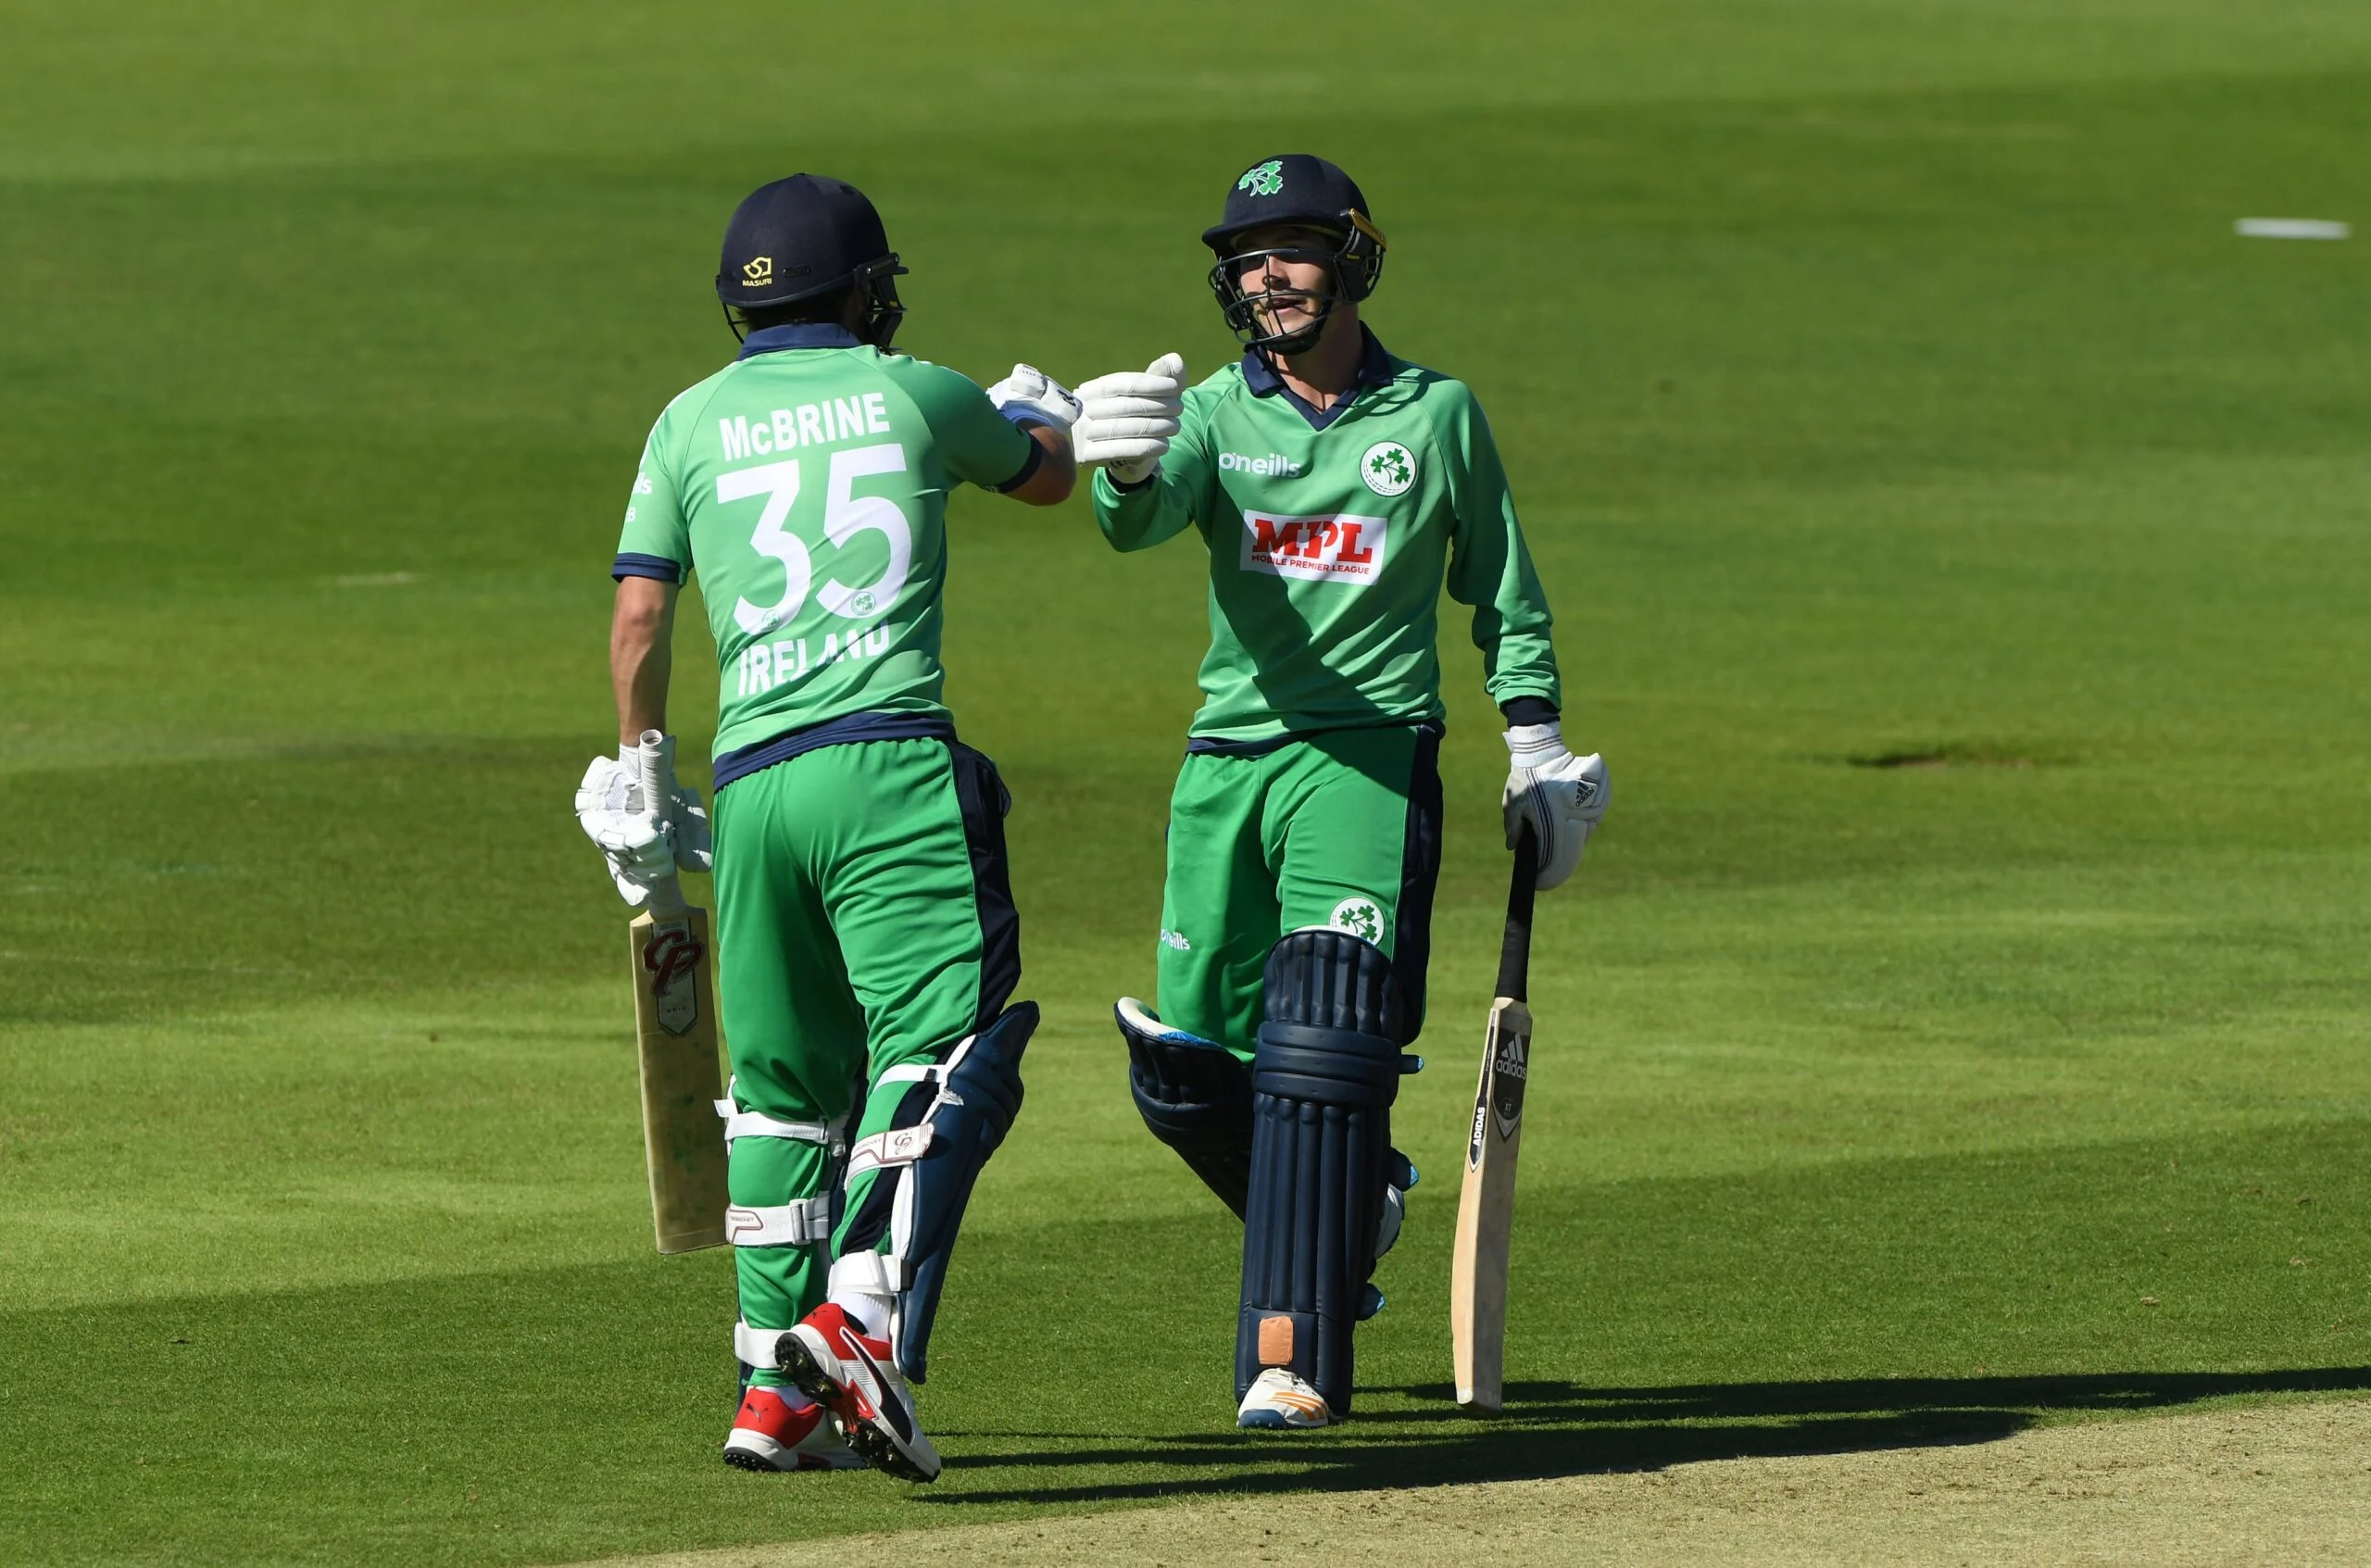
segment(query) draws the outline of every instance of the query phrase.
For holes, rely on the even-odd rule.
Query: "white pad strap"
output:
[[[724,1139],[728,1147],[738,1137],[746,1136],[772,1137],[813,1144],[833,1149],[836,1153],[844,1138],[846,1118],[837,1123],[785,1122],[761,1112],[737,1109],[737,1074],[728,1079],[726,1098],[712,1102],[716,1114],[725,1122]]]
[[[780,1206],[730,1206],[726,1211],[727,1238],[734,1247],[802,1246],[828,1240],[830,1233],[829,1195],[819,1195]]]
[[[828,1147],[833,1141],[833,1129],[824,1123],[784,1122],[758,1111],[735,1110],[731,1099],[714,1101],[718,1115],[725,1121],[724,1137],[728,1146],[737,1138],[745,1136],[772,1137]]]
[[[928,1121],[912,1127],[889,1130],[858,1141],[851,1148],[846,1173],[847,1180],[872,1170],[910,1164],[921,1159],[931,1146],[935,1132],[932,1124]]]
[[[857,1142],[850,1148],[845,1177],[852,1178],[868,1171],[910,1164],[922,1158],[931,1146],[935,1133],[929,1118],[947,1097],[944,1085],[945,1078],[956,1057],[946,1063],[907,1063],[884,1070],[875,1081],[875,1087],[897,1083],[939,1085],[939,1091],[917,1125],[885,1131]]]
[[[935,1070],[939,1086],[938,1093],[925,1115],[925,1122],[935,1116],[941,1106],[951,1103],[961,1103],[959,1098],[947,1085],[956,1069],[966,1058],[979,1036],[966,1035],[949,1053],[945,1061]]]
[[[772,1370],[777,1368],[776,1351],[779,1341],[788,1330],[753,1328],[745,1322],[736,1322],[733,1333],[734,1354],[740,1361],[756,1368]]]
[[[830,1295],[835,1298],[854,1294],[891,1297],[897,1288],[890,1275],[891,1261],[883,1254],[868,1249],[844,1255],[834,1260],[829,1272],[827,1288]]]

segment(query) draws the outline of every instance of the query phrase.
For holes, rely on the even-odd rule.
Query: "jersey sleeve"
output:
[[[981,387],[959,371],[922,360],[891,361],[900,387],[913,401],[928,425],[938,458],[951,477],[987,489],[1005,493],[1026,482],[1043,459],[1044,450],[1035,439],[998,411]]]
[[[1561,682],[1550,637],[1552,618],[1520,526],[1494,437],[1477,402],[1462,386],[1438,433],[1449,471],[1455,519],[1447,586],[1453,599],[1474,608],[1473,638],[1484,656],[1486,686],[1493,701],[1502,705],[1517,697],[1535,697],[1562,708]]]
[[[1098,470],[1092,487],[1094,509],[1100,529],[1112,547],[1123,553],[1151,547],[1168,540],[1199,520],[1198,500],[1205,494],[1213,471],[1208,450],[1208,398],[1190,391],[1186,397],[1178,432],[1152,474],[1139,484],[1122,487],[1106,469]]]
[[[637,575],[680,584],[687,580],[693,564],[687,530],[667,452],[670,420],[663,414],[649,434],[625,512],[612,572],[613,580]]]

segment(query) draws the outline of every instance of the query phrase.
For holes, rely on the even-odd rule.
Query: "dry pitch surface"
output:
[[[1703,1462],[1660,1470],[1432,1488],[1294,1496],[640,1558],[608,1560],[603,1568],[804,1568],[863,1559],[907,1565],[1126,1562],[1147,1568],[1246,1562],[1574,1564],[2091,1564],[2358,1563],[2371,1558],[2371,1401],[2294,1404],[2051,1426],[1984,1445]]]

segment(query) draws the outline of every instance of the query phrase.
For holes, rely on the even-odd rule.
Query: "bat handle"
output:
[[[1526,1000],[1530,943],[1539,864],[1536,831],[1526,822],[1522,828],[1516,847],[1496,996],[1518,1001]]]
[[[664,818],[671,805],[672,782],[666,757],[662,732],[647,729],[641,734],[637,756],[639,775],[647,809]],[[649,908],[654,916],[662,919],[679,915],[687,908],[677,875],[671,874],[650,890]]]

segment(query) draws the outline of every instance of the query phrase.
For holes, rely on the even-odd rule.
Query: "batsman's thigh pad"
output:
[[[1391,1146],[1389,1112],[1404,1066],[1399,1045],[1399,1000],[1389,960],[1378,947],[1345,932],[1303,929],[1278,941],[1266,967],[1266,1013],[1253,1062],[1253,1127],[1236,1361],[1238,1401],[1265,1367],[1285,1366],[1315,1387],[1337,1414],[1349,1412],[1353,1386],[1352,1332],[1374,1255],[1388,1180],[1399,1169]]]
[[[1130,1081],[1135,1102],[1150,1132],[1180,1155],[1187,1165],[1239,1219],[1245,1214],[1252,1144],[1252,1084],[1250,1071],[1224,1046],[1164,1025],[1134,998],[1123,998],[1114,1007],[1115,1018],[1130,1056]]]
[[[1010,1129],[1023,1101],[1020,1060],[1040,1016],[1034,1001],[1010,1007],[989,1025],[959,1043],[940,1064],[896,1068],[927,1093],[908,1096],[920,1113],[912,1123],[859,1140],[848,1152],[847,1180],[877,1171],[872,1194],[895,1180],[887,1206],[886,1248],[880,1253],[883,1287],[893,1299],[891,1342],[900,1371],[914,1383],[925,1381],[928,1342],[946,1271],[976,1177]],[[841,1239],[844,1251],[871,1247],[880,1235],[859,1242],[853,1228]]]

